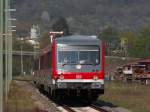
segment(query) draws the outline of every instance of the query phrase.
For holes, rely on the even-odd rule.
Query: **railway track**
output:
[[[50,99],[52,102],[57,108],[60,112],[110,112],[106,110],[95,104],[91,104],[87,103],[88,102],[80,99],[73,99],[69,100],[67,99],[63,99],[63,101],[61,100],[57,100],[54,98],[50,98]]]
[[[108,112],[108,111],[95,104],[89,104],[84,101],[78,100],[80,101],[72,100],[66,103],[67,102],[55,101],[54,101],[58,108],[58,110],[60,110],[62,112]],[[71,104],[72,103],[74,104]]]
[[[108,112],[108,111],[94,104],[90,104],[92,105],[90,107],[101,112]]]
[[[66,105],[63,105],[62,107],[69,112],[77,112],[74,110],[70,107]]]
[[[102,108],[92,104],[92,105],[86,107],[71,107],[67,105],[64,105],[62,106],[63,109],[60,109],[62,112],[109,112],[107,110],[105,110]],[[60,108],[60,107],[59,107]],[[63,109],[64,109],[64,110]]]

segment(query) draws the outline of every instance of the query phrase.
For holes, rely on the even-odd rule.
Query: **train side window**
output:
[[[38,60],[34,60],[34,70],[37,70],[36,65],[37,67],[36,63],[37,65],[36,61]]]
[[[47,61],[47,56],[48,58],[47,54],[48,56],[47,52],[46,54],[44,54],[43,64],[43,68],[46,69],[47,69],[47,64],[48,66]]]
[[[35,60],[35,65],[34,66],[35,68],[33,69],[38,70],[38,59]]]
[[[43,69],[44,67],[44,56],[41,56],[40,59],[40,69]]]
[[[52,51],[48,52],[48,69],[51,69],[51,52]]]
[[[40,64],[41,62],[41,67],[40,65],[41,69],[50,69],[51,67],[51,52],[49,52],[45,54],[39,59],[41,59]]]

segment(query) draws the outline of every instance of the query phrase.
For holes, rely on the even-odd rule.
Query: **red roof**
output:
[[[150,63],[150,58],[145,58],[147,59],[142,59],[131,62],[124,65],[122,66],[124,66],[137,65],[137,64],[142,63]]]

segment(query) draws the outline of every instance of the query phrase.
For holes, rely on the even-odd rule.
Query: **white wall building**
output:
[[[31,39],[35,39],[39,38],[40,34],[40,30],[38,25],[33,25],[31,29],[30,34]]]

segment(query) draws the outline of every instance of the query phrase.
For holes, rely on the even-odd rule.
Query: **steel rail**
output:
[[[108,112],[108,111],[94,104],[91,104],[90,107],[98,111],[103,112]]]
[[[59,111],[59,109],[57,108],[59,106],[63,108],[65,110],[69,112],[77,112],[77,111],[73,109],[69,106],[68,105],[63,103],[63,102],[60,101],[55,99],[56,98],[50,98],[52,103],[54,103],[57,107],[56,107]],[[95,104],[89,104],[89,107],[97,111],[102,112],[110,112],[106,110]],[[88,104],[86,101],[82,100],[79,101],[86,104]],[[20,80],[23,81],[27,81],[25,80]],[[17,80],[19,79],[15,79],[13,80]],[[42,94],[44,94],[43,92]],[[34,84],[34,86],[35,86],[35,85]],[[47,95],[47,97],[48,97],[48,96]],[[83,111],[84,111],[84,110],[83,109]]]
[[[91,103],[93,104],[89,104],[89,107],[100,112],[108,112],[108,111],[95,104]],[[79,100],[82,102],[86,104],[88,104],[87,101],[83,100]]]
[[[70,107],[66,105],[63,105],[62,107],[69,112],[77,112],[74,110]]]

